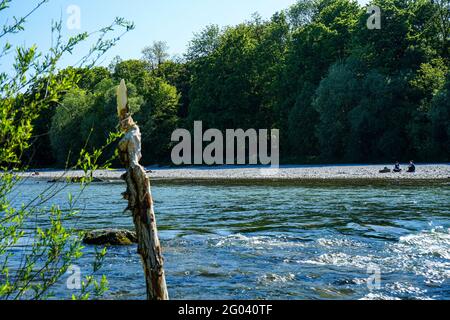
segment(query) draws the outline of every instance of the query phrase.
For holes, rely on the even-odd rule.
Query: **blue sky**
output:
[[[207,25],[216,23],[220,26],[233,25],[249,19],[254,12],[258,12],[263,18],[267,18],[277,11],[284,9],[296,2],[295,0],[228,0],[224,1],[216,0],[127,0],[52,0],[31,17],[26,25],[26,31],[18,35],[9,36],[8,40],[13,44],[28,46],[36,43],[41,50],[48,49],[51,43],[50,34],[50,27],[52,19],[62,18],[65,23],[68,18],[67,9],[71,4],[80,7],[81,29],[77,30],[70,30],[63,25],[63,31],[66,36],[74,35],[80,32],[96,30],[111,23],[115,16],[120,16],[132,21],[136,24],[136,29],[125,36],[116,47],[110,50],[101,63],[107,66],[114,56],[119,55],[124,59],[135,58],[140,58],[142,48],[156,40],[165,40],[168,44],[172,55],[184,53],[187,45],[194,32],[198,32]],[[11,8],[0,13],[0,24],[11,20],[13,16],[20,16],[33,7],[37,0],[14,0]],[[84,46],[63,61],[63,65],[69,65],[78,61],[80,54],[89,48]],[[5,70],[11,62],[11,58],[0,60],[0,70]],[[4,45],[5,39],[0,39],[0,46]]]

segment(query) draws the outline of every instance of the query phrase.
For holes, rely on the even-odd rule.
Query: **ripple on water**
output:
[[[284,283],[289,282],[295,280],[295,274],[291,273],[285,274],[286,275],[281,275],[273,273],[267,273],[262,276],[258,277],[258,283],[266,285],[274,283]]]
[[[388,252],[392,253],[387,259],[392,265],[403,270],[408,270],[415,273],[416,275],[424,277],[427,285],[441,284],[450,278],[450,230],[440,227],[414,234],[408,235],[400,238],[399,242],[387,246]]]
[[[235,247],[242,247],[256,249],[281,248],[303,247],[306,245],[297,239],[286,236],[247,236],[240,234],[234,234],[228,236],[210,239],[209,240],[209,244],[214,247],[220,248]]]
[[[374,258],[373,256],[368,256],[352,255],[341,252],[331,253],[323,254],[315,258],[304,261],[304,263],[318,265],[330,265],[340,267],[352,267],[360,269],[366,269],[373,264]]]
[[[398,294],[406,296],[413,296],[417,298],[427,293],[427,290],[423,289],[406,282],[393,282],[395,283],[390,283],[386,284],[386,289],[390,291],[395,292]]]
[[[450,290],[450,208],[448,204],[450,188],[441,186],[417,188],[397,187],[293,187],[249,186],[245,188],[233,186],[156,185],[153,189],[170,295],[175,299],[208,299],[218,297],[229,299],[283,299],[287,298],[328,299],[449,299]],[[82,210],[76,223],[77,229],[106,228],[110,227],[133,228],[131,216],[122,213],[125,203],[120,200],[124,185],[98,184],[84,193],[79,206]],[[113,299],[130,299],[145,298],[142,270],[135,246],[123,248],[109,248],[103,268],[111,287],[107,297]],[[377,265],[381,272],[381,289],[370,292],[367,285],[370,274],[366,268]],[[47,184],[29,184],[18,191],[25,196],[35,197]],[[83,270],[91,267],[94,248],[86,247],[91,254],[83,256],[78,264]],[[67,194],[60,194],[51,201],[66,209]],[[67,292],[64,282],[56,292],[58,297],[66,298]],[[70,185],[70,192],[76,193],[78,186]],[[18,196],[18,203],[27,202],[26,198]],[[15,263],[19,263],[20,254],[15,254]]]
[[[400,251],[413,253],[417,253],[423,255],[434,255],[450,261],[450,229],[446,229],[439,227],[429,230],[431,231],[424,231],[418,234],[413,234],[401,237],[399,242],[395,247]]]
[[[317,244],[324,247],[328,248],[349,247],[359,248],[368,247],[365,243],[352,240],[345,237],[340,238],[336,237],[337,238],[333,238],[327,237],[329,238],[321,238],[317,240]]]
[[[391,296],[381,293],[376,293],[370,292],[372,293],[369,293],[359,300],[401,300],[401,299],[397,297]]]

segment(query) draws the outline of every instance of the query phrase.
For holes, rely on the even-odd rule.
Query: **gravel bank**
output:
[[[418,164],[416,173],[409,173],[405,172],[397,173],[380,173],[378,172],[386,166],[392,169],[392,165],[346,165],[324,166],[282,166],[278,169],[265,169],[261,167],[238,167],[234,166],[185,168],[147,168],[149,177],[153,180],[174,181],[180,180],[191,181],[218,181],[222,180],[231,181],[273,180],[292,181],[330,181],[339,180],[384,181],[389,180],[395,181],[399,180],[414,181],[450,181],[450,164],[432,164],[422,165]],[[81,171],[72,171],[66,172],[59,170],[33,170],[19,175],[26,177],[51,181],[67,177],[76,178],[84,175]],[[103,181],[112,181],[119,180],[125,170],[100,170],[95,173],[95,177]]]

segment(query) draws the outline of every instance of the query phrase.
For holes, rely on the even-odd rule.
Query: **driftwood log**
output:
[[[119,144],[119,156],[122,163],[126,169],[126,173],[121,177],[126,181],[127,189],[123,194],[124,198],[129,201],[127,209],[132,212],[138,243],[138,252],[141,257],[144,270],[148,300],[169,300],[168,294],[163,266],[163,259],[159,240],[151,190],[150,183],[144,169],[139,163],[141,159],[141,134],[139,128],[134,122],[129,112],[127,97],[127,88],[123,79],[118,88],[117,97],[118,103],[118,113],[121,130],[125,133]]]

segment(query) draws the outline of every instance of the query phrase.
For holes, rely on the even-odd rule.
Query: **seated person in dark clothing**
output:
[[[414,161],[411,160],[409,165],[408,168],[407,172],[412,173],[414,173],[416,171],[416,167],[415,166]]]
[[[394,167],[393,172],[401,172],[402,170],[400,167],[400,163],[398,162],[397,161]]]

